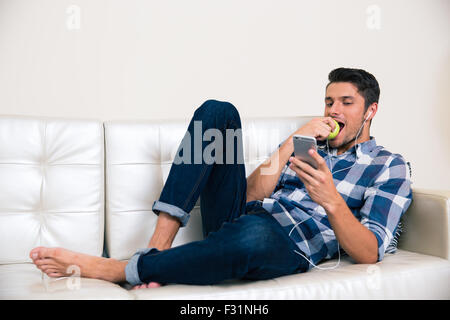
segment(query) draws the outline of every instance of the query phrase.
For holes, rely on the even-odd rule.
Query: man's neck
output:
[[[348,150],[350,149],[357,144],[360,144],[370,140],[370,134],[368,131],[364,130],[364,132],[358,137],[353,140],[347,144],[343,146],[337,148],[337,155],[340,155],[344,153]]]

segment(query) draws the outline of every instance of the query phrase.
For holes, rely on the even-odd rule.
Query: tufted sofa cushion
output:
[[[37,246],[59,246],[97,256],[102,255],[104,232],[104,140],[102,122],[89,120],[70,120],[37,118],[14,116],[0,116],[0,264],[32,262],[28,255],[31,249]]]

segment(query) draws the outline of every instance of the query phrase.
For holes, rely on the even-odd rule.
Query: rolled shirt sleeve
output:
[[[411,179],[408,166],[402,156],[393,153],[390,160],[386,162],[385,167],[375,179],[373,184],[366,190],[364,196],[365,202],[360,211],[361,219],[361,224],[373,232],[376,237],[378,244],[378,261],[382,260],[387,249],[393,238],[401,217],[405,213],[412,201]]]

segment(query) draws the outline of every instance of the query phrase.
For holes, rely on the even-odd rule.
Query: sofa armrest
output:
[[[399,239],[398,247],[401,249],[440,257],[448,260],[450,258],[449,245],[449,239],[450,191],[438,190],[413,189],[413,200],[409,208],[402,218],[404,228],[404,232]]]

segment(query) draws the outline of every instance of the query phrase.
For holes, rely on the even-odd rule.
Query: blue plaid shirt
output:
[[[381,146],[376,145],[376,140],[372,136],[370,140],[351,148],[341,155],[337,155],[337,149],[329,149],[329,155],[326,146],[319,147],[318,152],[325,160],[333,175],[334,183],[338,191],[355,217],[376,236],[378,244],[378,261],[382,260],[386,252],[391,253],[396,251],[397,238],[400,230],[399,222],[402,215],[408,208],[412,200],[411,181],[409,167],[401,155],[391,153]],[[271,196],[263,201],[257,200],[258,204],[271,213],[295,242],[302,253],[315,264],[325,259],[330,259],[336,256],[338,252],[338,243],[324,208],[313,201],[308,194],[304,184],[289,167],[289,160],[281,173],[276,186]]]

